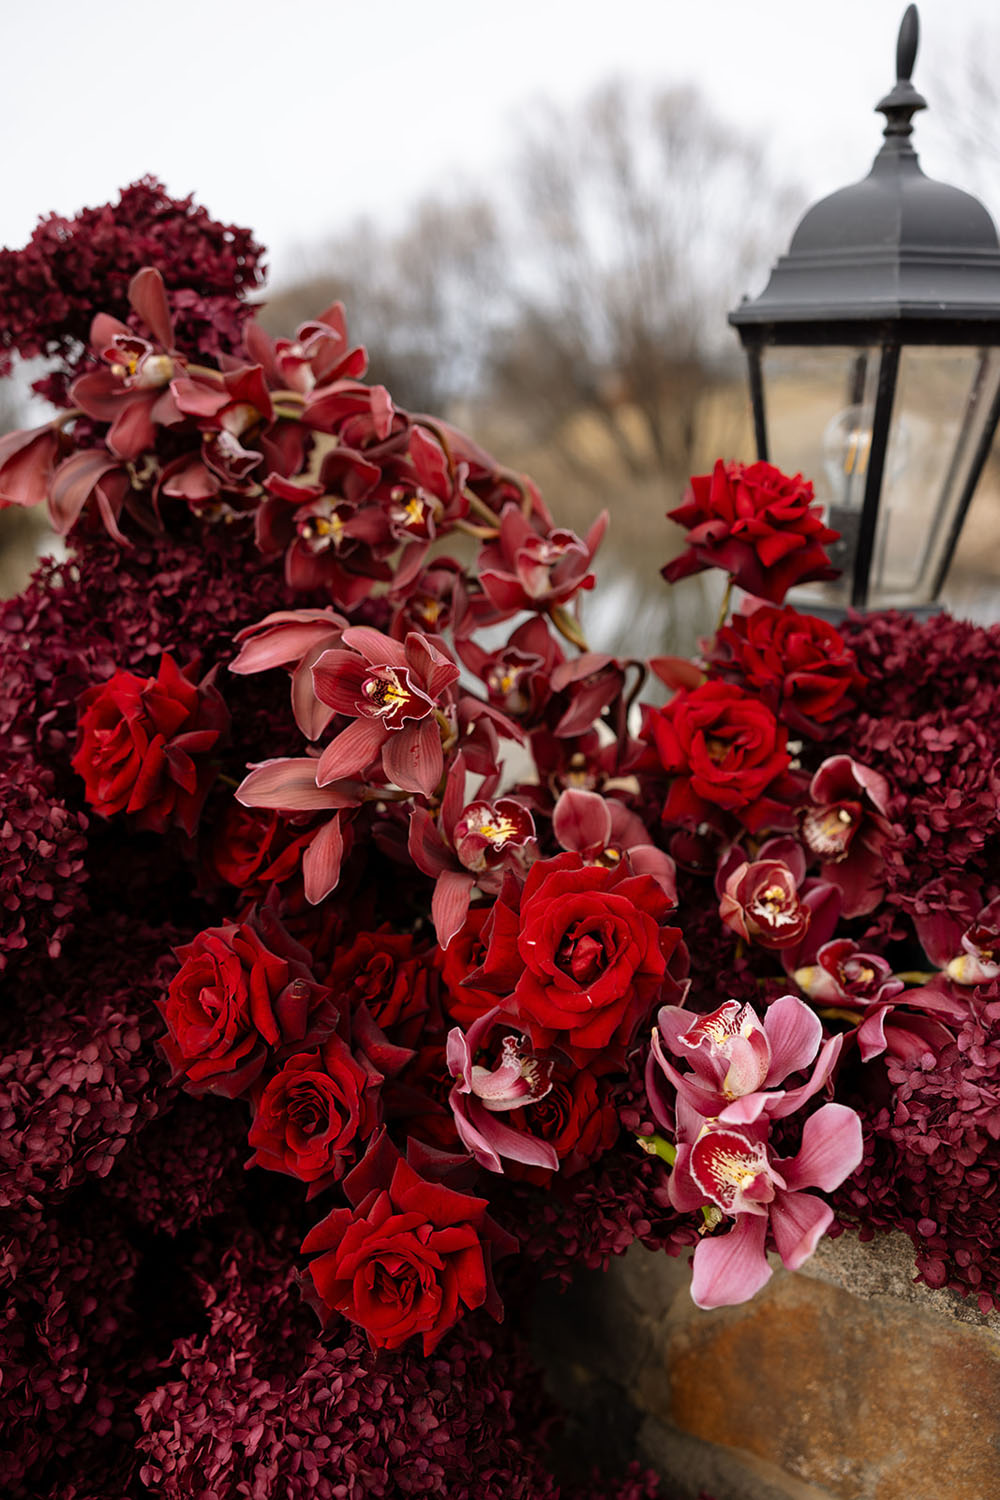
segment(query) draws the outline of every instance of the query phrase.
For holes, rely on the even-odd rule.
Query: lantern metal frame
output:
[[[895,87],[875,108],[886,116],[884,141],[867,178],[820,201],[807,211],[797,227],[788,254],[778,259],[765,290],[754,300],[746,298],[729,316],[746,352],[758,458],[769,460],[763,355],[767,348],[865,347],[879,350],[879,366],[866,479],[853,566],[851,603],[866,605],[901,352],[906,346],[977,347],[985,351],[1000,347],[1000,240],[989,212],[973,195],[925,177],[910,141],[913,115],[927,104],[910,82],[919,38],[918,8],[911,4],[904,14],[897,43]],[[946,575],[1000,416],[999,387],[980,434],[935,572],[932,591],[936,597]],[[974,381],[949,473],[959,461],[978,391]],[[976,380],[983,382],[985,353]]]

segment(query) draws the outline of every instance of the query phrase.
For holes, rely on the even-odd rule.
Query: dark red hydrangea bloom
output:
[[[992,1189],[1000,1169],[1000,1109],[997,1102],[1000,1085],[1000,996],[996,982],[978,990],[976,1010],[957,1031],[957,1040],[937,1056],[887,1057],[886,1066],[893,1093],[887,1104],[868,1107],[864,1158],[858,1171],[836,1193],[833,1200],[843,1220],[862,1223],[862,1238],[870,1238],[875,1228],[903,1228],[914,1243],[919,1279],[934,1287],[946,1286],[976,1299],[982,1313],[996,1310],[1000,1283],[1000,1243],[997,1195]]]
[[[314,981],[307,952],[272,918],[262,913],[239,923],[228,922],[200,933],[191,943],[175,949],[182,964],[158,1005],[169,1032],[160,1044],[177,1077],[184,1077],[190,1093],[211,1092],[234,1098],[246,1092],[262,1072],[270,1056],[284,1057],[331,1034],[335,1017],[329,988]]]
[[[305,1237],[303,1252],[317,1256],[307,1268],[326,1321],[337,1311],[364,1329],[373,1347],[397,1348],[418,1334],[426,1356],[465,1311],[483,1307],[497,1318],[502,1312],[492,1278],[491,1255],[510,1252],[517,1244],[487,1217],[488,1202],[422,1178],[382,1139],[343,1184],[354,1209],[335,1209]]]
[[[512,880],[507,883],[491,913],[486,961],[470,978],[474,987],[488,989],[502,997],[504,1013],[529,1034],[536,1050],[559,1046],[580,1066],[586,1066],[598,1052],[606,1060],[621,1060],[640,1026],[667,994],[679,997],[688,959],[679,928],[664,925],[673,905],[657,881],[648,875],[632,875],[624,863],[612,869],[587,864],[579,854],[569,853],[533,864],[521,892]]]
[[[54,773],[37,765],[32,758],[25,758],[0,771],[0,975],[13,955],[28,947],[43,948],[51,958],[57,958],[72,927],[72,917],[83,908],[87,819],[83,813],[72,811],[54,794]]]
[[[106,818],[122,811],[136,815],[137,826],[163,833],[172,822],[192,836],[215,774],[209,755],[217,749],[229,725],[229,714],[212,681],[212,674],[198,685],[193,680],[193,670],[181,671],[168,653],[163,654],[157,677],[144,679],[129,671],[117,671],[108,681],[87,691],[80,697],[77,745],[71,764],[85,782],[85,797],[95,811]]]
[[[182,351],[200,359],[234,351],[241,341],[243,325],[252,310],[242,298],[260,283],[262,250],[248,230],[219,223],[191,199],[171,199],[157,180],[148,177],[122,190],[118,203],[83,210],[72,220],[53,215],[40,221],[27,245],[21,250],[0,249],[0,349],[17,351],[23,358],[60,354],[75,372],[87,346],[95,308],[125,321],[128,315],[127,289],[133,274],[147,264],[163,274],[178,323],[177,342]],[[64,389],[63,378],[43,382],[46,394],[58,400]]]
[[[255,1150],[249,1164],[286,1173],[310,1185],[308,1198],[342,1177],[354,1163],[380,1122],[379,1095],[380,1076],[362,1059],[358,1062],[341,1038],[334,1034],[313,1051],[296,1053],[287,1060],[281,1070],[255,1088],[249,1143]]]
[[[787,731],[759,699],[732,684],[709,682],[678,694],[662,709],[645,708],[644,734],[652,741],[664,770],[673,778],[662,815],[664,822],[694,825],[706,821],[718,825],[721,814],[733,814],[751,833],[766,826],[785,827],[795,822],[787,800],[795,791],[794,779],[786,775],[792,760],[787,750]]]
[[[838,576],[823,548],[840,535],[824,526],[811,484],[800,475],[790,478],[765,461],[748,465],[718,460],[711,475],[692,477],[684,504],[667,514],[669,519],[688,530],[688,549],[661,570],[670,583],[715,566],[730,574],[738,588],[778,606],[789,589],[798,583],[831,579]]]
[[[834,626],[816,616],[802,614],[791,608],[762,605],[747,612],[735,614],[730,622],[717,631],[706,663],[709,677],[733,682],[759,697],[793,733],[812,739],[827,738],[834,721],[853,709],[866,681],[857,669],[854,654]]]

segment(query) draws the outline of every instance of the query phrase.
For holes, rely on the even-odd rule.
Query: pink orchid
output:
[[[868,914],[876,908],[884,892],[883,849],[893,833],[887,816],[889,785],[884,777],[845,754],[827,758],[815,773],[809,788],[810,805],[800,814],[801,836],[806,848],[819,860],[822,879],[836,885],[841,892],[845,919]]]
[[[371,627],[349,627],[342,635],[343,648],[323,652],[312,669],[315,695],[337,713],[351,716],[354,722],[334,738],[320,756],[316,778],[319,786],[368,772],[379,766],[388,781],[404,790],[432,795],[445,773],[439,719],[442,695],[460,675],[457,665],[425,637],[413,631],[403,645]]]
[[[825,1085],[839,1056],[843,1039],[837,1035],[823,1041],[820,1019],[798,996],[786,995],[770,1004],[762,1024],[751,1007],[731,999],[707,1016],[695,1016],[675,1005],[660,1008],[646,1072],[646,1088],[655,1116],[669,1128],[671,1103],[664,1094],[658,1071],[671,1083],[681,1104],[701,1117],[735,1125],[750,1124],[762,1116],[778,1119],[790,1115]],[[790,1090],[777,1087],[788,1077],[813,1063],[812,1073],[806,1082]],[[683,1075],[667,1057],[665,1049],[690,1061],[692,1071]]]
[[[466,1034],[456,1027],[448,1034],[446,1055],[449,1071],[456,1081],[448,1098],[459,1137],[482,1167],[502,1174],[501,1157],[553,1171],[559,1170],[559,1156],[552,1145],[502,1123],[496,1115],[538,1102],[550,1092],[553,1063],[536,1055],[527,1039],[508,1033],[501,1039],[499,1064],[491,1069],[473,1062],[480,1050],[488,1047],[502,1007],[496,1006],[475,1021]]]
[[[770,1124],[766,1119],[739,1129],[703,1122],[691,1142],[681,1142],[668,1185],[671,1204],[683,1213],[709,1206],[736,1222],[728,1233],[703,1238],[694,1252],[692,1298],[702,1309],[733,1305],[754,1296],[773,1274],[764,1252],[769,1228],[782,1263],[791,1271],[802,1267],[833,1220],[833,1209],[806,1189],[834,1190],[860,1165],[863,1148],[860,1116],[843,1104],[827,1103],[805,1121],[800,1149],[793,1158],[777,1158],[768,1140]]]
[[[649,874],[661,887],[672,903],[677,904],[676,867],[671,857],[654,846],[643,821],[615,798],[607,799],[593,792],[568,787],[560,794],[553,812],[553,832],[562,849],[579,853],[587,863],[612,867],[624,860],[633,874]]]

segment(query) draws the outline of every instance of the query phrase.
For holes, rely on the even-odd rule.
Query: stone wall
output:
[[[1000,1318],[983,1316],[955,1295],[914,1285],[910,1242],[895,1234],[865,1245],[847,1236],[823,1244],[805,1271],[792,1275],[778,1268],[766,1289],[744,1307],[704,1312],[690,1303],[688,1263],[634,1248],[604,1275],[585,1275],[566,1296],[546,1301],[539,1341],[555,1392],[575,1412],[562,1442],[582,1467],[594,1459],[617,1465],[636,1451],[659,1472],[676,1500],[695,1500],[702,1488],[718,1500],[997,1500],[1000,1495]]]

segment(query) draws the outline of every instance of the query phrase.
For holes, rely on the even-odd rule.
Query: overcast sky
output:
[[[904,0],[492,0],[300,0],[288,5],[260,0],[39,0],[20,3],[4,15],[1,244],[21,245],[42,212],[68,213],[114,196],[118,187],[146,173],[158,174],[173,194],[193,192],[218,217],[252,226],[269,248],[273,280],[295,274],[297,247],[334,233],[361,212],[385,218],[434,185],[501,175],[521,108],[540,94],[568,104],[613,73],[660,84],[696,82],[720,113],[766,141],[777,168],[801,181],[811,198],[863,175],[878,144],[880,121],[870,111],[893,81],[895,38]],[[930,95],[931,111],[917,123],[922,163],[931,174],[962,180],[933,111],[933,81],[957,73],[960,55],[975,34],[988,46],[1000,38],[997,0],[923,0],[921,49],[914,81]],[[791,226],[779,226],[774,249],[783,249]]]

